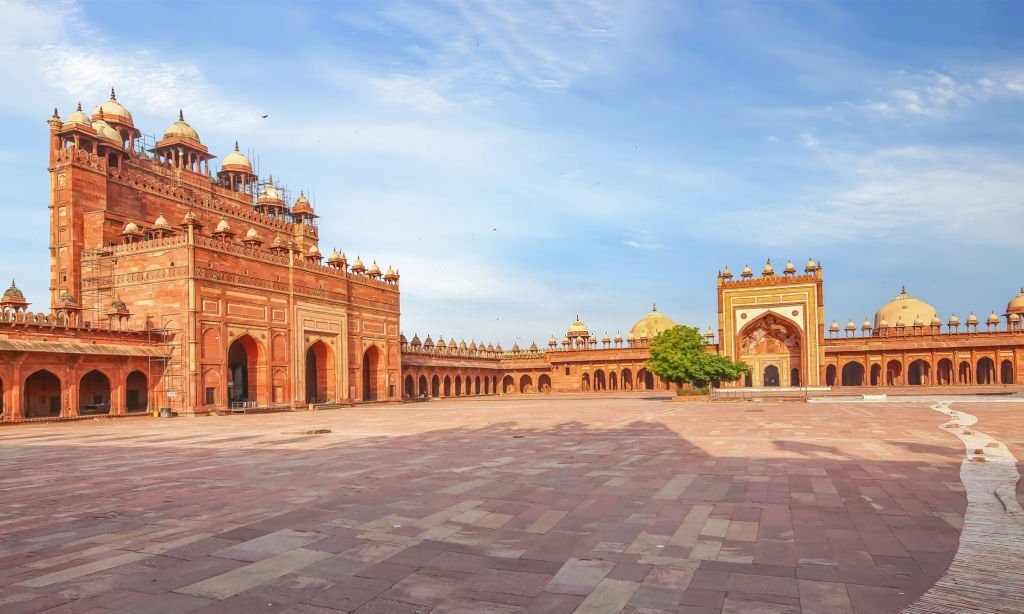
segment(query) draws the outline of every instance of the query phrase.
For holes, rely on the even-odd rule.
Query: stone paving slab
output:
[[[655,396],[590,396],[568,398],[532,397],[458,401],[270,415],[31,424],[0,429],[0,612],[255,612],[895,612],[917,599],[944,574],[957,549],[966,503],[960,472],[964,446],[937,426],[944,419],[926,405],[912,403],[720,404],[665,402]],[[1024,439],[1024,427],[1001,413],[997,430],[1015,445]],[[323,428],[331,432],[312,437],[282,434]]]

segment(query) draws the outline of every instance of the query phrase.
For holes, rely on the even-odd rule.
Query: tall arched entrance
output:
[[[980,385],[987,385],[995,383],[995,371],[994,364],[991,358],[987,357],[983,357],[977,362],[975,382]]]
[[[363,392],[362,399],[365,401],[371,401],[379,399],[380,381],[380,352],[377,347],[371,345],[364,353],[362,363],[362,376]]]
[[[423,397],[428,396],[429,392],[428,387],[428,383],[427,379],[425,375],[421,375],[419,378],[419,385],[418,390],[419,396]]]
[[[261,356],[261,348],[254,338],[248,335],[242,335],[231,343],[228,352],[228,395],[229,403],[253,403],[258,401],[259,379],[259,368]]]
[[[864,386],[865,367],[859,362],[848,362],[843,366],[841,374],[841,382],[843,386]]]
[[[433,397],[441,397],[441,390],[440,377],[437,375],[433,375],[431,379],[431,390],[430,395]]]
[[[593,383],[594,391],[602,391],[606,390],[606,380],[605,373],[600,368],[594,372]]]
[[[627,368],[622,370],[621,378],[622,386],[622,390],[629,391],[633,390],[633,378],[632,371]]]
[[[27,378],[24,385],[24,414],[25,418],[50,417],[60,416],[61,410],[61,383],[58,377],[50,371],[44,370],[38,370]]]
[[[528,375],[523,374],[520,379],[519,390],[520,393],[529,393],[533,392],[533,385],[532,378]]]
[[[541,374],[538,379],[538,388],[539,392],[546,393],[551,392],[551,380],[549,375],[545,374]]]
[[[739,360],[746,362],[751,368],[753,376],[752,386],[780,386],[804,379],[800,373],[803,369],[802,354],[802,333],[794,323],[776,314],[768,313],[755,319],[740,330],[738,337]],[[784,383],[780,376],[781,372],[789,375]],[[793,369],[798,370],[794,378]]]
[[[1014,380],[1013,363],[1009,360],[1004,360],[1001,362],[1000,373],[1000,380],[1002,384],[1013,384]]]
[[[907,371],[907,380],[910,385],[930,385],[930,365],[923,360],[918,359],[911,362]]]
[[[110,382],[106,375],[97,370],[92,370],[85,374],[79,382],[79,398],[78,409],[80,415],[97,414],[109,414],[110,410],[111,392]]]
[[[505,375],[502,380],[501,391],[502,393],[506,394],[514,392],[515,387],[515,383],[514,378],[510,375]]]
[[[316,341],[307,349],[305,359],[305,373],[306,403],[320,403],[333,399],[335,395],[335,372],[333,351],[324,341]]]
[[[145,374],[138,370],[132,372],[127,376],[126,383],[126,395],[125,404],[127,412],[145,412],[148,408],[148,380]]]

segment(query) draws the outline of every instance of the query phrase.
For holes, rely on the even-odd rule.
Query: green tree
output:
[[[735,381],[750,371],[750,367],[741,361],[737,361],[710,351],[698,328],[683,326],[676,326],[657,335],[649,344],[650,356],[646,364],[651,372],[669,381],[680,385],[686,383],[702,388],[725,381]]]

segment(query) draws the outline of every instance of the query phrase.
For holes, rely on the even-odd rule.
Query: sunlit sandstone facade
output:
[[[79,108],[63,121],[55,111],[49,122],[50,304],[36,314],[13,282],[0,300],[0,399],[5,420],[127,414],[166,407],[188,414],[232,407],[266,408],[469,395],[654,390],[671,388],[646,368],[649,340],[676,324],[655,309],[633,326],[627,338],[596,337],[577,316],[562,339],[526,349],[406,338],[399,333],[399,275],[334,252],[322,259],[317,214],[304,194],[293,199],[272,177],[262,181],[235,144],[215,173],[209,164],[214,158],[182,115],[150,144],[112,93],[89,117]],[[718,330],[705,333],[709,349],[751,364],[751,376],[726,387],[877,388],[929,385],[985,390],[1018,383],[1024,361],[1024,291],[1011,300],[1002,316],[939,319],[931,306],[904,292],[878,310],[873,321],[825,324],[822,268],[811,260],[800,273],[791,262],[778,275],[769,261],[758,277],[746,266],[737,280],[726,267],[718,276]]]
[[[981,323],[972,312],[963,323],[955,314],[944,324],[931,306],[904,292],[878,310],[873,321],[825,324],[823,274],[820,264],[810,260],[800,272],[791,261],[778,274],[769,260],[758,276],[747,266],[736,280],[728,267],[718,274],[718,330],[704,333],[710,350],[750,364],[752,373],[740,381],[722,384],[730,388],[856,389],[860,392],[912,386],[956,386],[966,391],[982,391],[1017,385],[1024,367],[1024,332],[1020,324],[1024,309],[1024,290],[1010,301],[1001,319],[994,311]],[[403,394],[407,397],[546,392],[621,391],[670,388],[646,369],[649,339],[674,324],[655,310],[637,323],[627,340],[592,337],[578,317],[559,344],[552,338],[545,352],[534,346],[525,351],[449,343],[402,339]]]
[[[4,307],[7,339],[40,338],[40,343],[25,351],[0,347],[0,375],[4,384],[4,413],[7,418],[74,416],[86,410],[114,414],[166,406],[185,413],[229,406],[266,406],[399,398],[399,290],[397,273],[347,260],[335,251],[323,264],[315,212],[304,194],[291,202],[282,186],[258,179],[248,159],[236,149],[225,157],[216,176],[208,164],[213,157],[181,115],[151,147],[144,147],[139,129],[113,93],[87,117],[80,107],[63,122],[55,110],[50,125],[50,314],[23,316],[28,304],[13,285]],[[94,356],[68,351],[64,338],[98,348]],[[126,400],[129,374],[136,373],[130,409]],[[145,345],[145,365],[127,348]],[[49,336],[35,332],[40,327],[53,329]]]

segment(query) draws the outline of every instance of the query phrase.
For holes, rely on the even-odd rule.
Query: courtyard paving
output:
[[[288,414],[162,419],[144,418],[22,425],[0,428],[0,612],[20,612],[412,612],[895,612],[915,601],[943,576],[957,551],[967,500],[960,476],[965,444],[940,426],[948,419],[923,403],[716,404],[671,402],[658,396],[602,396],[465,399]],[[1013,414],[1023,406],[971,404],[970,411],[1020,451],[1024,426]]]

